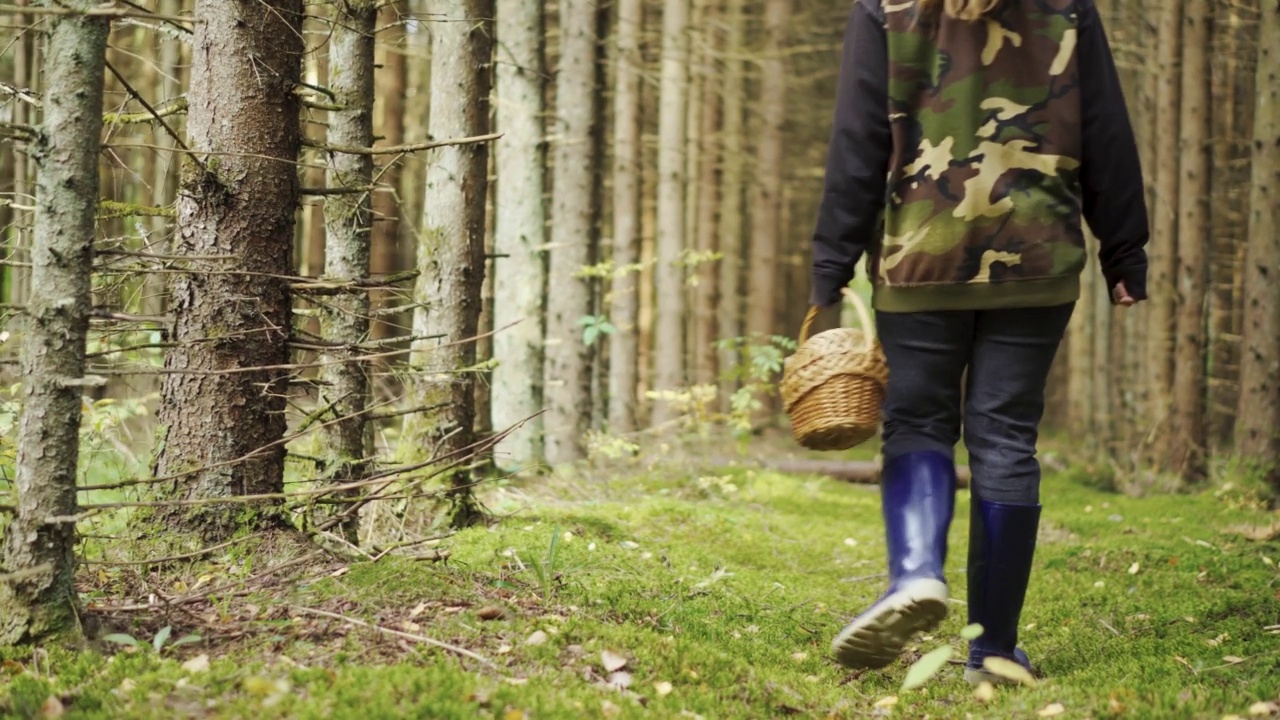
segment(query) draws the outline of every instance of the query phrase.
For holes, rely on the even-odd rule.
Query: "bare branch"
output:
[[[496,133],[479,136],[439,141],[431,141],[405,145],[374,148],[370,148],[331,144],[326,142],[311,140],[304,140],[304,145],[332,152],[361,155],[401,154],[427,150],[441,147],[474,144],[494,141],[502,137],[503,133]]]

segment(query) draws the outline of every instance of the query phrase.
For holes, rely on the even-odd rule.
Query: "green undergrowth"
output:
[[[417,562],[392,556],[343,566],[260,597],[214,599],[206,613],[170,615],[172,637],[203,633],[200,643],[129,652],[105,642],[77,653],[51,648],[6,651],[0,677],[0,717],[35,717],[57,705],[73,718],[630,718],[921,717],[1214,718],[1263,710],[1280,695],[1280,544],[1256,530],[1276,518],[1222,487],[1199,494],[1130,499],[1057,476],[1045,480],[1045,521],[1021,641],[1045,677],[1036,686],[1000,690],[980,702],[953,663],[918,690],[901,690],[909,661],[943,644],[961,645],[968,493],[960,493],[947,568],[956,603],[944,626],[882,672],[849,673],[828,660],[828,643],[842,623],[882,591],[883,540],[876,490],[824,479],[738,471],[703,478],[677,472],[502,489],[488,500],[506,518],[492,527],[468,530],[446,541],[447,562]],[[420,638],[456,645],[489,661],[457,656]],[[408,637],[356,626],[333,615],[405,633]],[[149,648],[153,624],[132,630]]]

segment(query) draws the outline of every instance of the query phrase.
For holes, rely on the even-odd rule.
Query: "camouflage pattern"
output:
[[[953,307],[959,286],[991,285],[985,292],[967,293],[987,306],[1025,304],[1039,296],[1054,303],[1075,301],[1086,256],[1079,195],[1081,106],[1075,48],[1079,25],[1074,0],[1007,0],[989,17],[972,23],[941,17],[933,24],[917,19],[914,0],[870,0],[884,20],[889,54],[889,109],[893,142],[882,245],[872,258],[872,275],[877,286],[877,307],[889,310],[927,309],[928,301],[919,293],[929,286],[945,291]]]

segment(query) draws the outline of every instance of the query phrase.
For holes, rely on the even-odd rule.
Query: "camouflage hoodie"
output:
[[[858,0],[849,22],[822,205],[814,239],[814,304],[834,305],[861,255],[868,253],[876,309],[891,312],[1057,305],[1077,300],[1087,255],[1082,218],[1099,239],[1100,266],[1110,288],[1123,280],[1132,297],[1145,299],[1147,219],[1141,170],[1128,114],[1109,48],[1093,0],[1006,0],[989,17],[976,21],[918,18],[914,0]]]

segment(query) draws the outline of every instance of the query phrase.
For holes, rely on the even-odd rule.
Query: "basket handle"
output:
[[[865,350],[869,352],[873,347],[872,321],[866,304],[857,293],[847,287],[842,289],[842,293],[852,299],[859,319],[866,345]],[[820,309],[817,305],[810,305],[802,324],[798,340],[802,346],[808,339],[811,328],[819,313]]]

